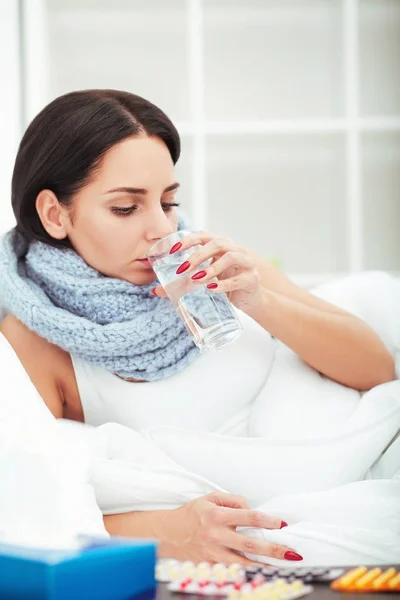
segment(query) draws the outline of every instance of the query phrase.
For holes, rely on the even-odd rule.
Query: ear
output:
[[[61,240],[67,237],[68,214],[66,208],[60,204],[56,196],[52,191],[46,189],[41,191],[36,198],[36,209],[42,224],[44,228],[51,237]]]

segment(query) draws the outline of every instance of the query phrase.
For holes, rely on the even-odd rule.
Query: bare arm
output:
[[[249,252],[255,264],[260,277],[260,283],[266,289],[275,292],[304,304],[310,307],[329,313],[351,316],[348,312],[330,303],[315,296],[303,288],[297,285],[286,276],[279,270],[271,264],[251,252]]]
[[[83,422],[83,412],[70,355],[31,331],[10,313],[0,324],[0,333],[3,334],[13,348],[29,377],[48,408],[56,418],[65,418]]]
[[[158,553],[159,557],[165,557],[172,556],[168,550],[169,545],[164,538],[165,537],[161,532],[167,521],[173,521],[173,511],[163,510],[157,511],[144,511],[132,512],[110,515],[104,515],[103,519],[106,530],[110,535],[154,539],[160,540],[159,552]]]
[[[329,377],[345,385],[361,390],[368,390],[374,386],[394,379],[394,360],[377,334],[362,320],[331,304],[314,296],[305,290],[297,286],[271,265],[258,260],[257,267],[264,290],[262,303],[255,308],[251,316],[273,335],[289,347],[314,368]]]
[[[205,286],[217,276],[219,282],[213,289],[215,293],[225,292],[234,305],[247,313],[264,328],[290,348],[312,367],[330,378],[350,387],[365,390],[394,379],[394,361],[377,334],[362,320],[300,288],[271,265],[249,250],[227,238],[213,236],[205,232],[193,232],[183,239],[180,251],[199,245],[190,257],[190,263],[185,272],[190,276],[207,260],[212,259],[211,265],[203,269],[197,281]],[[154,291],[155,295],[166,295],[161,286],[157,286]]]
[[[287,547],[258,540],[236,532],[236,527],[245,526],[260,528],[279,529],[287,524],[276,517],[271,517],[261,512],[250,510],[245,499],[234,495],[217,492],[193,500],[176,509],[155,511],[137,512],[104,516],[104,523],[108,532],[113,535],[153,538],[159,540],[158,556],[182,560],[224,562],[228,564],[233,562],[250,563],[241,553],[245,553],[275,557],[276,558],[299,561],[303,558]]]
[[[185,559],[184,554],[179,546],[178,539],[178,530],[181,526],[177,517],[179,516],[175,510],[138,511],[111,515],[104,515],[103,519],[106,530],[111,535],[140,538],[155,539],[159,541],[158,554],[158,558],[170,558]]]

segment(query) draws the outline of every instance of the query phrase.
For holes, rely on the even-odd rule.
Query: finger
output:
[[[227,546],[233,550],[247,554],[276,558],[277,559],[285,559],[285,555],[288,556],[287,552],[293,554],[293,550],[287,547],[274,543],[267,542],[232,531],[227,529],[221,537],[221,543]]]
[[[198,249],[189,257],[190,268],[187,269],[188,271],[193,270],[202,265],[211,259],[222,256],[228,252],[233,252],[240,254],[238,246],[228,239],[218,237],[220,238],[214,238]]]
[[[169,251],[172,254],[176,252],[181,252],[186,250],[190,248],[195,245],[203,245],[210,241],[215,237],[208,233],[203,231],[197,231],[199,232],[194,232],[186,236],[180,240],[180,244],[181,245],[177,244],[170,250],[174,250],[174,252]]]
[[[229,507],[233,509],[250,509],[249,505],[247,501],[243,496],[216,491],[206,496],[209,500],[218,505],[222,507]]]
[[[227,549],[222,549],[218,554],[218,560],[214,562],[218,562],[229,565],[231,564],[238,563],[244,566],[260,565],[265,566],[265,563],[263,563],[249,559],[242,555],[234,552]]]
[[[280,529],[286,526],[286,522],[282,521],[279,517],[267,515],[261,511],[251,510],[236,510],[233,508],[224,508],[223,513],[223,517],[221,517],[222,523],[224,525],[236,527],[249,527],[271,529]]]
[[[157,286],[156,288],[152,288],[149,293],[150,296],[167,297],[167,295],[163,287],[161,286]]]
[[[211,283],[207,284],[207,288],[216,293],[228,293],[237,290],[241,290],[251,292],[259,285],[259,277],[256,271],[252,272],[244,271],[246,272],[239,273],[233,277],[226,279],[220,280],[217,282],[212,281]]]
[[[238,273],[244,270],[253,270],[253,265],[250,259],[242,253],[233,251],[228,251],[213,262],[210,266],[206,267],[201,271],[202,277],[196,279],[197,273],[196,273],[191,277],[195,282],[204,283],[215,278],[223,273],[228,269],[232,267],[235,267],[239,269]]]

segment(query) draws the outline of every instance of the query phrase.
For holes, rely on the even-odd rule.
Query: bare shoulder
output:
[[[46,365],[46,371],[57,378],[63,374],[59,370],[61,366],[67,368],[67,353],[60,348],[52,344],[29,329],[13,315],[10,314],[5,317],[0,326],[0,330],[11,345],[25,367],[31,365],[37,366],[41,364]]]
[[[60,348],[44,339],[28,328],[14,316],[10,314],[0,323],[0,330],[14,350],[35,387],[54,416],[71,418],[66,413],[71,405],[80,405],[79,396],[76,384],[74,371],[70,355]]]

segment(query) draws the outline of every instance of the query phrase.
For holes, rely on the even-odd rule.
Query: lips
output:
[[[150,261],[146,258],[140,258],[135,260],[144,264],[150,264]],[[152,260],[154,260],[165,257],[165,253],[157,255],[152,255]]]
[[[137,259],[137,262],[141,263],[143,266],[149,269],[152,269],[152,267],[148,259]]]

